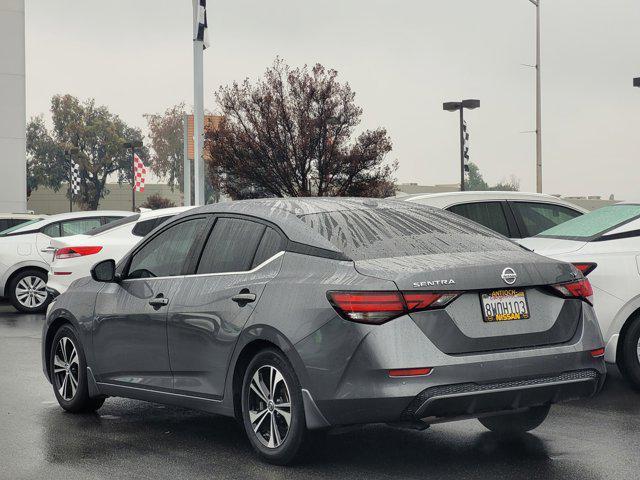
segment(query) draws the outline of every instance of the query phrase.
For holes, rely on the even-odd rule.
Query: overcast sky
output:
[[[521,190],[535,190],[535,135],[521,132],[535,129],[534,70],[519,64],[534,63],[535,7],[527,0],[250,0],[209,0],[208,18],[211,47],[204,52],[205,108],[215,110],[214,92],[221,84],[259,76],[277,55],[292,65],[319,63],[338,70],[342,81],[348,81],[357,94],[356,100],[364,109],[362,128],[387,127],[395,146],[389,158],[399,160],[398,182],[453,183],[458,180],[459,145],[456,115],[442,111],[442,101],[464,98],[480,98],[483,106],[467,115],[471,136],[471,157],[491,184],[513,174],[521,180]],[[617,198],[640,199],[640,132],[640,89],[632,89],[632,78],[640,75],[640,0],[542,0],[543,151],[544,191],[548,193],[603,195],[615,194]],[[83,98],[92,97],[132,124],[145,128],[144,113],[157,113],[178,102],[192,103],[192,9],[190,0],[26,0],[27,84],[27,116],[48,111],[52,94],[69,93]]]

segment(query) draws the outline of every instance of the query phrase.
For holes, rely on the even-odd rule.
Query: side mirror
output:
[[[116,264],[113,259],[109,259],[100,262],[94,265],[91,269],[91,275],[94,280],[100,282],[105,282],[109,283],[117,281],[116,270]]]

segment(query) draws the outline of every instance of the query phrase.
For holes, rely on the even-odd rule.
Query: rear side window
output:
[[[479,202],[477,203],[472,203],[455,205],[448,208],[447,210],[462,216],[480,224],[507,237],[510,236],[507,220],[501,202]]]
[[[164,216],[138,222],[132,230],[132,234],[141,237],[145,236],[158,226],[162,224],[173,216]]]
[[[521,233],[525,236],[534,236],[541,232],[572,219],[581,215],[581,212],[562,206],[558,205],[530,202],[510,202],[516,216],[521,221],[521,228],[525,230]]]
[[[426,254],[445,254],[469,252],[504,251],[520,251],[520,247],[509,240],[482,226],[443,210],[416,204],[411,205],[398,202],[398,206],[324,212],[302,215],[298,217],[313,230],[324,237],[348,257],[354,260],[364,260]]]
[[[44,227],[42,231],[44,234],[50,237],[56,238],[61,236],[60,233],[60,223],[56,222],[55,222]]]
[[[198,274],[216,273],[239,272],[250,270],[258,247],[263,237],[266,226],[256,222],[234,218],[219,218],[216,222],[203,250],[197,270]]]
[[[284,241],[281,235],[271,227],[266,227],[251,266],[252,269],[261,264],[284,249]]]
[[[128,278],[147,278],[173,276],[180,275],[189,257],[189,253],[201,231],[209,220],[202,217],[184,221],[171,226],[149,241],[139,250],[134,254],[130,262]]]
[[[139,218],[139,214],[123,217],[105,224],[99,227],[93,229],[86,233],[89,235],[96,235],[101,233],[126,224],[135,222]]]
[[[101,218],[98,217],[94,218],[89,218],[72,220],[64,221],[60,222],[60,235],[62,237],[80,234],[84,234],[93,229],[101,226]]]

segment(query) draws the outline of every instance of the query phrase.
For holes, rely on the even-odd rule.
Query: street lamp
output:
[[[537,193],[542,193],[542,151],[541,128],[541,76],[540,29],[540,4],[541,0],[529,0],[536,8],[536,62],[535,66],[536,72],[536,153],[536,189]]]
[[[131,150],[131,159],[132,165],[131,163],[132,175],[132,211],[135,212],[135,158],[134,160],[135,152],[135,148],[141,148],[143,145],[142,141],[136,141],[126,142],[122,144],[123,148]]]
[[[69,164],[69,187],[68,191],[69,199],[69,212],[72,212],[73,206],[73,166],[72,155],[78,154],[79,150],[77,147],[69,147],[64,150],[64,153],[68,160]]]
[[[443,103],[443,110],[452,112],[459,111],[460,125],[459,124],[460,132],[460,162],[461,171],[460,190],[465,191],[465,167],[464,144],[465,142],[463,129],[464,123],[464,109],[475,109],[480,107],[480,100],[474,99],[467,99],[459,102],[447,102]]]

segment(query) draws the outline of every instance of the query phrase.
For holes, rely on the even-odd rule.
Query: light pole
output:
[[[73,206],[73,164],[72,155],[77,154],[80,150],[76,147],[70,147],[65,149],[64,153],[68,160],[69,164],[69,187],[68,191],[69,197],[69,212],[72,212]]]
[[[460,175],[460,191],[465,191],[465,164],[464,147],[465,142],[463,128],[464,130],[464,109],[475,109],[480,107],[480,100],[474,99],[468,99],[458,102],[447,102],[443,103],[443,110],[452,112],[459,111],[460,147],[460,166],[461,170]]]
[[[541,0],[529,0],[536,8],[536,62],[535,66],[536,72],[536,189],[537,193],[542,193],[542,148],[541,115],[541,69],[540,36],[540,4]]]
[[[143,145],[142,141],[133,141],[129,142],[122,143],[123,148],[131,150],[131,155],[132,187],[132,211],[135,212],[135,157],[134,159],[135,153],[135,148],[141,148]]]

